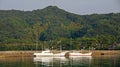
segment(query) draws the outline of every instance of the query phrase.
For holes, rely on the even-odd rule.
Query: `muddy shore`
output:
[[[37,51],[0,51],[0,58],[5,57],[33,57],[33,53]],[[92,56],[105,55],[120,55],[120,50],[95,50],[90,52],[93,52]],[[58,51],[54,50],[51,52],[56,53],[60,51]],[[85,50],[86,51],[82,51],[83,52],[89,52]],[[40,52],[42,51],[38,51],[36,52]],[[81,52],[81,51],[77,51],[77,52]],[[71,50],[70,52],[72,52]],[[75,51],[75,50],[74,49],[74,51]]]

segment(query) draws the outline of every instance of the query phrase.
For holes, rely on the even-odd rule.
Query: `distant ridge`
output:
[[[89,43],[90,46],[93,43],[99,43],[105,45],[104,48],[108,48],[109,45],[120,43],[120,13],[99,14],[85,15],[79,15],[71,13],[68,12],[56,6],[49,6],[43,9],[39,9],[31,11],[27,11],[11,10],[0,10],[0,44],[22,44],[20,43],[24,44],[35,43],[36,41],[36,37],[35,39],[36,34],[35,30],[38,28],[39,28],[37,36],[40,43],[42,41],[47,41],[54,40],[56,41],[60,39],[61,38],[63,38],[63,42],[65,37],[66,39],[70,40],[71,39],[76,39],[76,41],[79,41],[75,43],[82,44],[79,40],[83,41],[85,40],[85,43]],[[62,43],[66,45],[66,44],[69,45],[68,41],[65,41],[65,43]],[[90,43],[86,41],[87,40],[93,41],[95,42]],[[96,41],[94,41],[95,39]]]

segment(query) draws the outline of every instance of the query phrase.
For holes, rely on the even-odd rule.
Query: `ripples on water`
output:
[[[67,58],[63,57],[41,57],[37,58],[29,57],[23,57],[7,58],[0,58],[0,67],[120,67],[120,56],[106,56],[102,55],[104,56],[97,56],[91,57],[93,56],[81,57],[71,57]]]

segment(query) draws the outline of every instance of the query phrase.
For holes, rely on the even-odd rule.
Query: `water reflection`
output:
[[[65,63],[69,60],[67,58],[63,57],[35,57],[34,59],[34,63],[41,66],[54,66],[59,65],[60,67],[60,65]]]
[[[81,56],[75,57],[77,56],[73,56],[69,57],[71,63],[69,63],[73,66],[77,66],[75,65],[80,66],[90,66],[92,60],[92,56]]]
[[[92,60],[92,64],[91,62],[92,66],[93,67],[97,67],[95,66],[104,67],[120,67],[120,55],[104,55],[100,56],[95,56]]]
[[[34,67],[33,63],[33,59],[32,58],[34,57],[0,57],[0,67]]]
[[[80,66],[84,66],[82,65],[88,66],[92,63],[91,62],[92,57],[90,56],[85,56],[87,57],[80,56],[82,57],[68,57],[70,58],[62,57],[36,57],[34,58],[34,62],[36,65],[36,67],[39,66],[47,66],[45,67],[50,66],[61,67],[65,67],[63,66],[67,67]]]
[[[6,57],[8,58],[4,57],[0,57],[0,67],[120,67],[120,55],[114,56],[116,55],[110,56],[112,55],[106,55],[108,56],[104,55],[103,55],[101,56],[91,56],[87,57],[89,56],[85,57],[86,56],[82,57],[84,56],[80,57],[71,57],[67,58],[63,57],[40,57],[36,58],[30,57]]]

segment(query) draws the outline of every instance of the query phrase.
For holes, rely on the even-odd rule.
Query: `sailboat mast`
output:
[[[62,48],[60,43],[60,52],[62,52]]]
[[[36,37],[36,53],[37,51],[38,43],[38,39]]]

